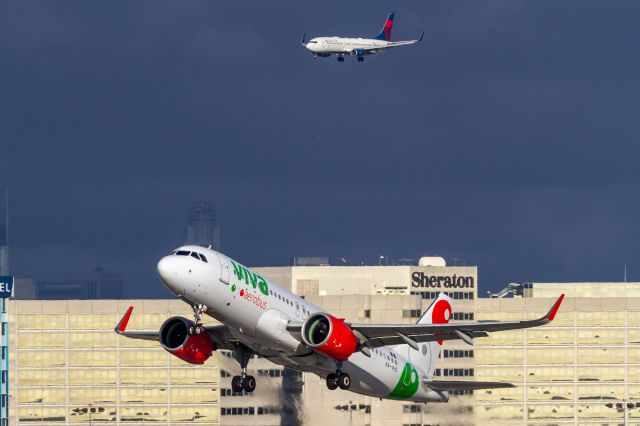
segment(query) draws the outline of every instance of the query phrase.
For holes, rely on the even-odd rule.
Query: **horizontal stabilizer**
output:
[[[467,381],[455,381],[441,380],[437,381],[424,379],[423,383],[432,390],[443,391],[472,390],[485,389],[508,388],[516,387],[513,383],[498,382],[489,382]]]

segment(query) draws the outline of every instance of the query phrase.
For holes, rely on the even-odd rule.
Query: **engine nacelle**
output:
[[[350,52],[351,56],[356,56],[360,57],[364,56],[364,50],[362,49],[352,49]]]
[[[188,319],[181,317],[173,317],[166,320],[160,328],[160,342],[163,348],[175,356],[191,364],[203,364],[212,354],[215,347],[210,337],[204,330],[199,334],[190,334],[190,330],[193,330],[195,323]]]
[[[324,354],[336,360],[345,361],[356,351],[358,342],[349,326],[341,319],[336,318],[326,313],[316,313],[308,318],[304,323],[302,329],[302,338],[305,344],[314,350]]]

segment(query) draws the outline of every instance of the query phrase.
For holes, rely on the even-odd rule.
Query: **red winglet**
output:
[[[557,300],[547,315],[547,319],[550,321],[554,321],[555,316],[559,309],[565,295],[566,294],[561,294],[561,295]]]
[[[133,306],[130,306],[125,314],[117,325],[116,328],[116,332],[123,333],[125,330],[133,310]]]

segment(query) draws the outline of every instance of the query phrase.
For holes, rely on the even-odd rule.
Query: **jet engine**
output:
[[[364,56],[364,50],[362,49],[352,49],[350,52],[351,56],[356,56],[360,57]]]
[[[166,320],[160,328],[160,342],[163,348],[175,356],[191,364],[203,364],[212,354],[215,347],[211,339],[202,327],[195,327],[195,323],[188,319],[181,317],[173,317]]]
[[[344,321],[326,313],[316,313],[308,318],[304,323],[302,329],[302,338],[305,344],[315,351],[322,353],[338,361],[344,361],[348,359],[350,355],[356,351],[358,342],[351,329]]]

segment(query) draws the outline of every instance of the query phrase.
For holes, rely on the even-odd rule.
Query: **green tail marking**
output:
[[[401,376],[397,384],[394,389],[387,397],[393,399],[407,399],[414,395],[418,389],[419,386],[418,373],[411,363],[406,363],[401,374]]]

